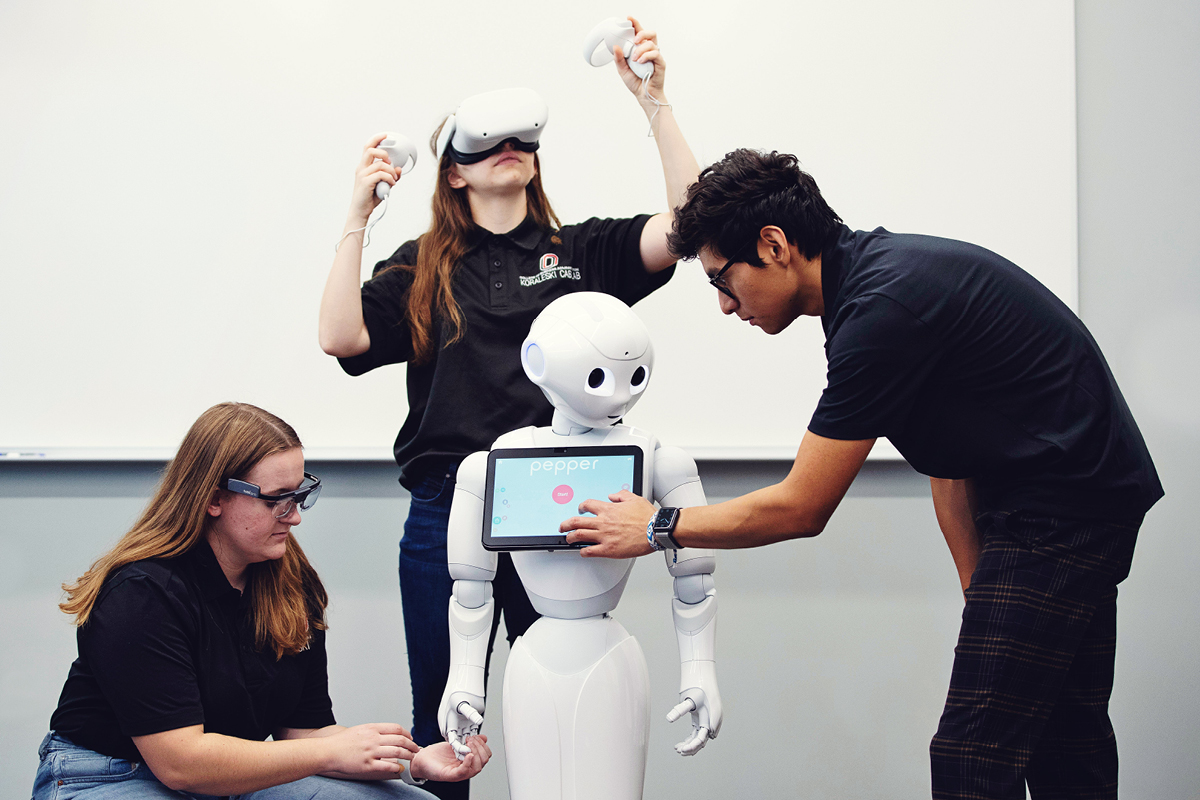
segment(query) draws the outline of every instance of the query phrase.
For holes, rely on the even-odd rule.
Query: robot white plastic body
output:
[[[535,608],[543,615],[514,645],[505,669],[503,726],[510,795],[515,800],[617,800],[642,796],[649,735],[649,672],[639,644],[609,613],[617,607],[634,561],[583,557],[575,550],[523,550],[510,554]],[[684,507],[706,503],[694,461],[680,449],[660,446],[652,434],[616,423],[647,385],[654,355],[643,325],[626,305],[606,295],[576,293],[554,301],[535,322],[522,354],[526,370],[556,406],[553,427],[520,429],[501,436],[492,448],[635,445],[643,449],[643,477],[636,493],[665,505]],[[438,717],[451,744],[478,730],[484,706],[484,666],[492,616],[491,584],[498,556],[482,547],[487,452],[474,453],[460,464],[449,526],[448,557],[455,584],[450,606],[451,670]],[[716,596],[712,576],[716,561],[711,550],[682,549],[663,553],[674,580],[673,610],[681,661],[680,703],[672,719],[691,711],[693,733],[675,749],[691,756],[719,731],[722,713],[715,672]]]

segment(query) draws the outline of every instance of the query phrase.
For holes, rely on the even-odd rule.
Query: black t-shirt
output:
[[[984,248],[957,241],[917,235],[854,231],[843,226],[822,251],[822,268],[828,383],[808,429],[818,435],[843,440],[887,437],[917,471],[939,478],[975,478],[985,510],[1024,510],[1079,517],[1135,518],[1164,494],[1147,448],[1101,352],[1082,322],[1050,291],[1017,266]]]
[[[494,234],[476,226],[468,236],[470,249],[453,274],[453,293],[465,320],[464,338],[446,348],[453,328],[434,315],[435,352],[430,360],[420,365],[409,364],[407,375],[408,415],[395,442],[394,454],[401,469],[401,483],[411,488],[421,476],[489,446],[503,432],[531,425],[543,426],[551,423],[552,406],[521,369],[519,349],[536,315],[552,301],[576,290],[606,292],[631,305],[670,280],[674,267],[652,275],[645,270],[640,253],[640,236],[649,216],[626,219],[592,219],[554,231],[538,227],[529,217],[508,234]],[[407,269],[387,269],[394,265],[416,265],[418,241],[409,241],[375,267],[373,278],[362,286],[363,315],[372,345],[366,353],[338,360],[348,374],[359,375],[380,366],[409,361],[414,353],[405,304],[414,275]]]
[[[263,740],[280,728],[321,728],[335,723],[328,691],[324,631],[314,630],[309,647],[301,653],[276,660],[272,649],[257,653],[244,597],[230,585],[207,543],[203,540],[181,557],[136,562],[118,570],[106,580],[87,623],[77,631],[78,658],[73,662],[50,728],[81,746],[115,758],[142,761],[131,738],[203,723],[205,731],[251,740]]]

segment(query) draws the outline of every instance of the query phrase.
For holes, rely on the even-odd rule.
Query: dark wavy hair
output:
[[[706,168],[689,188],[684,203],[675,210],[672,229],[667,244],[673,256],[680,259],[695,258],[701,249],[708,248],[727,258],[738,257],[755,266],[762,266],[755,249],[750,247],[764,226],[777,225],[808,259],[816,257],[841,219],[824,200],[814,179],[799,168],[796,156],[773,151],[769,154],[749,149],[739,149],[729,153],[720,161]]]

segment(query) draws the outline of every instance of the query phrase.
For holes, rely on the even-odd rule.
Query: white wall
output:
[[[1146,518],[1131,577],[1121,587],[1119,645],[1112,713],[1121,750],[1121,796],[1129,800],[1200,797],[1200,641],[1194,624],[1200,609],[1200,535],[1191,496],[1200,482],[1200,428],[1195,411],[1200,381],[1200,272],[1195,266],[1192,230],[1199,215],[1200,76],[1194,66],[1200,42],[1200,8],[1193,2],[1080,3],[1078,10],[1080,304],[1082,315],[1104,350],[1153,452],[1168,494]],[[702,754],[685,762],[668,749],[675,732],[656,719],[646,797],[710,798],[753,796],[879,800],[928,796],[927,744],[941,707],[958,614],[954,572],[935,527],[923,480],[898,465],[869,465],[820,539],[722,555],[717,576],[721,594],[720,675],[728,706],[726,729]],[[74,650],[70,630],[54,607],[59,582],[73,578],[131,522],[153,482],[148,469],[135,464],[0,464],[0,754],[0,794],[18,797],[31,786],[35,754]],[[383,464],[319,465],[332,487],[299,531],[333,593],[331,666],[335,707],[347,722],[407,714],[408,703],[393,562],[405,502]],[[654,671],[655,713],[666,710],[670,693],[674,643],[660,636],[668,620],[666,577],[649,561],[638,566],[618,616],[641,638]],[[779,464],[702,464],[709,495],[718,500],[779,478]],[[495,763],[480,780],[477,797],[505,797],[502,774]]]
[[[385,458],[404,410],[403,366],[351,380],[315,346],[316,310],[362,144],[375,130],[398,129],[420,142],[464,96],[509,85],[530,85],[545,97],[551,110],[541,152],[547,191],[564,221],[667,210],[661,166],[644,117],[614,72],[585,64],[581,41],[596,22],[617,12],[607,3],[528,0],[499,14],[491,1],[458,0],[453,13],[436,3],[128,0],[118,4],[8,0],[0,12],[0,104],[11,123],[0,128],[0,224],[7,305],[0,317],[0,349],[0,374],[18,390],[0,393],[0,449],[95,456],[146,447],[166,457],[193,418],[214,402],[238,398],[271,409],[295,425],[313,452],[364,447]],[[660,34],[668,66],[667,94],[702,163],[742,145],[797,153],[849,225],[952,236],[988,246],[1025,267],[1073,305],[1076,293],[1073,14],[1069,0],[965,4],[950,0],[811,2],[697,0],[689,4],[644,0],[637,13]],[[820,325],[808,318],[773,340],[721,314],[697,267],[686,265],[668,287],[638,305],[657,345],[654,385],[628,420],[694,452],[764,447],[789,458],[825,382]],[[366,268],[426,228],[434,160],[426,149],[393,198],[366,254]],[[712,417],[734,406],[744,412],[713,426]],[[793,398],[784,415],[771,399]]]

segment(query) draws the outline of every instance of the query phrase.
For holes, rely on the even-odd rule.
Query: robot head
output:
[[[576,292],[559,298],[548,305],[534,321],[529,334],[522,345],[521,360],[525,373],[543,392],[554,407],[576,423],[591,428],[615,425],[638,400],[648,384],[653,365],[653,348],[644,324],[628,306],[610,295],[593,292]]]

